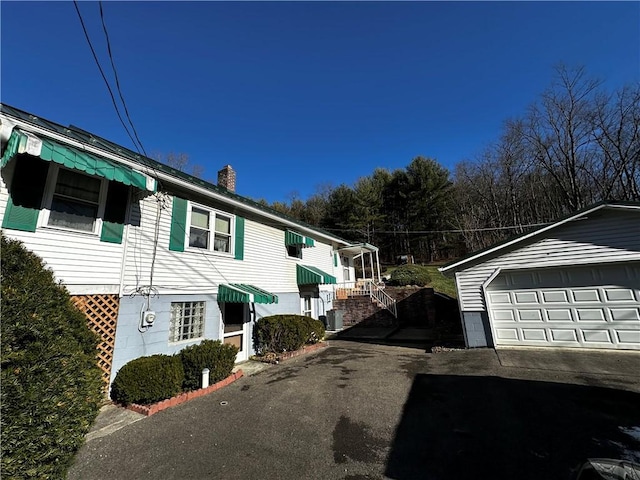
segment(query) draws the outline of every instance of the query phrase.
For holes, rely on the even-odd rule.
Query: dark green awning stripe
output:
[[[122,164],[118,164],[112,161],[60,143],[49,139],[41,138],[42,145],[39,156],[42,160],[49,161],[62,165],[68,168],[77,170],[138,188],[142,190],[156,191],[156,181]],[[5,152],[1,160],[2,168],[14,157],[18,154],[27,152],[28,135],[14,128]],[[34,134],[30,136],[37,139]]]
[[[252,285],[231,283],[233,284],[220,284],[218,290],[218,302],[235,303],[258,303],[267,304],[278,303],[278,297],[276,295]]]
[[[297,264],[296,269],[297,282],[299,285],[320,284],[336,284],[337,282],[336,278],[317,268],[316,267]]]
[[[307,247],[314,247],[315,243],[313,239],[292,231],[287,230],[285,233],[285,245],[288,246],[294,245],[298,245],[304,248]]]

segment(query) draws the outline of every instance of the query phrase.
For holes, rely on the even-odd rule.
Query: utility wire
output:
[[[96,64],[108,90],[114,107],[121,123],[135,147],[139,154],[140,150],[124,121],[121,115],[112,90],[101,66],[89,36],[79,8],[77,0],[74,0],[74,5],[83,30],[86,39],[91,51]]]
[[[148,156],[141,141],[140,140],[128,110],[127,105],[124,99],[120,85],[119,79],[113,57],[108,33],[105,22],[103,10],[102,1],[99,1],[99,8],[102,25],[106,40],[107,46],[108,54],[114,75],[117,90],[127,118],[137,141],[145,156]]]
[[[437,230],[426,230],[422,231],[418,230],[404,230],[388,231],[378,230],[374,232],[377,234],[426,234],[449,233],[479,232],[484,231],[491,231],[513,229],[550,225],[553,222],[549,222],[545,223],[538,223],[532,224],[497,227],[480,228],[472,229],[459,229]],[[355,232],[359,232],[362,230],[353,228],[349,229],[329,228],[323,228],[323,230],[332,231]]]

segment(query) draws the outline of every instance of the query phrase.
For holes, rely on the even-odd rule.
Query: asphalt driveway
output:
[[[428,353],[419,348],[332,341],[328,348],[272,367],[211,394],[161,412],[84,444],[68,476],[69,480],[113,479],[458,479],[475,478],[510,479],[569,479],[574,468],[590,457],[609,457],[640,461],[640,353],[565,353],[477,350]]]

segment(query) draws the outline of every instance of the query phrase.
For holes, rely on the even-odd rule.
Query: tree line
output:
[[[558,66],[551,84],[521,116],[505,121],[499,137],[474,159],[460,161],[451,172],[432,158],[415,157],[406,168],[391,171],[380,167],[351,185],[324,186],[305,201],[294,196],[288,203],[278,202],[268,205],[281,212],[355,242],[367,242],[380,247],[383,261],[392,263],[398,255],[411,254],[417,261],[428,263],[454,258],[548,223],[599,201],[640,201],[640,84],[626,85],[612,92],[603,89],[603,82],[591,78],[584,68]]]

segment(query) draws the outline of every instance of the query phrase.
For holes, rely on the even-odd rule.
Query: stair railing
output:
[[[381,288],[375,283],[371,280],[367,280],[365,284],[366,288],[368,289],[370,298],[374,301],[380,306],[388,310],[397,318],[397,311],[396,300],[390,296]]]

